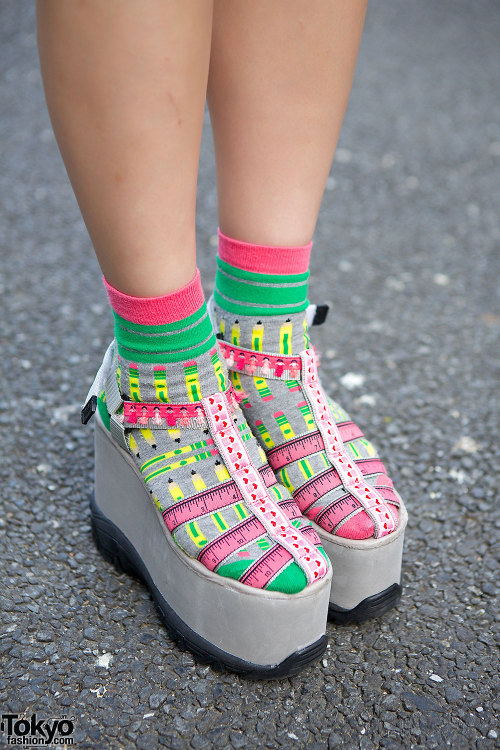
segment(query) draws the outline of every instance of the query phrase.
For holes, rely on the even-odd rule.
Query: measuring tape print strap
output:
[[[195,520],[209,513],[213,513],[219,511],[225,507],[231,505],[241,502],[241,494],[235,482],[227,482],[216,487],[202,492],[190,498],[176,502],[163,511],[163,517],[168,528],[172,532],[182,524]]]
[[[241,547],[250,543],[261,537],[265,533],[265,529],[258,519],[253,516],[225,532],[214,540],[204,546],[198,556],[198,560],[204,564],[208,569],[213,570],[231,554]]]
[[[326,575],[328,569],[326,560],[306,538],[292,526],[286,515],[268,495],[267,490],[258,472],[252,465],[250,459],[232,420],[229,405],[223,394],[218,393],[203,399],[203,405],[208,424],[215,442],[224,460],[246,503],[265,528],[271,538],[291,553],[304,571],[309,582],[317,580]]]
[[[246,570],[239,582],[258,588],[264,588],[284,567],[288,563],[293,560],[293,556],[283,547],[277,544],[269,550],[258,560]]]
[[[318,508],[315,514],[310,514],[311,518],[325,530],[329,533],[333,533],[345,522],[358,513],[363,511],[364,509],[360,502],[350,494],[345,494],[327,506],[322,508]]]
[[[372,487],[365,482],[362,472],[346,454],[339,430],[331,415],[327,400],[320,383],[317,371],[316,357],[313,349],[308,349],[301,352],[302,368],[301,377],[305,394],[313,413],[320,433],[324,442],[326,453],[339,476],[344,486],[361,504],[374,523],[375,537],[379,538],[388,534],[394,530],[396,525],[395,520],[382,496]]]
[[[266,487],[270,487],[278,483],[273,471],[269,464],[266,464],[258,469],[259,472],[263,480],[266,485]]]
[[[347,422],[337,423],[337,427],[339,431],[342,441],[346,443],[356,439],[364,437],[364,433],[362,431],[354,422],[350,421],[345,421]]]
[[[293,462],[307,457],[324,449],[324,443],[319,431],[307,434],[307,435],[290,440],[283,444],[269,450],[267,456],[270,465],[275,472]]]
[[[242,502],[242,495],[235,481],[227,481],[190,497],[174,503],[163,511],[163,517],[168,528],[172,532],[182,524],[195,520],[209,513],[217,512],[228,506]],[[270,473],[272,480],[272,484],[276,484],[276,480],[268,464],[258,470],[265,484],[269,486]]]
[[[311,540],[316,546],[320,546],[322,543],[315,529],[311,526],[305,526],[301,528],[301,533]]]
[[[302,518],[302,515],[295,500],[291,499],[289,500],[285,500],[278,502],[279,507],[281,508],[286,515],[290,521]]]
[[[315,501],[324,496],[329,492],[338,488],[342,485],[340,478],[335,469],[331,468],[313,477],[296,490],[294,492],[294,499],[303,514],[307,513],[310,518],[309,508],[313,505]]]

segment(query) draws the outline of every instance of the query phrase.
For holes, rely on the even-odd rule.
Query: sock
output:
[[[237,241],[222,234],[219,229],[219,249],[214,297],[216,303],[228,311],[236,314],[266,316],[289,314],[303,312],[307,307],[307,289],[309,274],[308,266],[312,243],[298,247],[265,247]]]
[[[290,593],[301,591],[307,584],[306,574],[286,550],[277,546],[238,493],[203,418],[180,418],[171,429],[139,428],[127,430],[128,447],[152,496],[176,542],[186,554],[223,576],[234,578],[253,586]],[[116,357],[116,376],[123,401],[169,404],[189,404],[216,393],[225,392],[229,385],[225,363],[220,356],[197,270],[194,279],[176,292],[156,298],[138,298],[123,294],[105,282],[115,321]],[[253,436],[240,410],[234,407],[234,425],[253,465],[267,482],[270,495],[286,514],[297,529],[307,528],[312,544],[319,546],[319,539],[310,525],[300,515],[285,488],[277,484],[264,453]],[[104,422],[110,424],[104,397],[101,393],[99,410]]]
[[[330,533],[347,538],[362,539],[374,536],[375,525],[358,500],[346,492],[318,439],[318,427],[303,389],[291,367],[288,380],[273,379],[273,364],[279,367],[280,355],[297,358],[293,362],[300,363],[300,352],[311,347],[306,319],[308,266],[311,244],[298,247],[274,247],[258,246],[232,239],[219,232],[219,255],[214,296],[216,325],[222,338],[231,345],[264,354],[250,359],[250,363],[238,362],[238,353],[226,348],[227,362],[234,388],[245,394],[243,409],[252,430],[267,453],[279,479],[293,495],[303,513]],[[399,499],[385,470],[373,447],[343,409],[328,398],[329,412],[339,427],[347,456],[356,463],[365,476],[366,482],[377,488],[392,505],[391,511],[394,517]],[[288,460],[278,459],[280,447],[290,441],[294,451],[287,451]]]
[[[118,291],[105,281],[109,299],[113,310],[118,357],[118,367],[121,391],[131,400],[173,402],[197,401],[213,392],[226,390],[228,384],[219,357],[212,325],[207,310],[198,270],[195,277],[178,291],[160,297],[148,298],[131,297]]]

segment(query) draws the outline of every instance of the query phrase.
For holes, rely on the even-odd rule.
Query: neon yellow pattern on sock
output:
[[[202,533],[197,523],[194,521],[186,524],[186,530],[188,534],[197,547],[203,547],[207,543],[207,539]]]
[[[201,401],[201,392],[198,377],[197,365],[193,362],[184,367],[185,375],[185,380],[188,396],[190,402]]]
[[[199,454],[181,460],[181,461],[170,464],[155,471],[145,477],[145,481],[146,483],[150,481],[155,477],[167,472],[171,471],[186,465],[208,458],[212,456],[211,452],[207,452]]]
[[[248,515],[248,513],[244,506],[240,503],[237,504],[233,506],[233,507],[237,515],[240,520],[244,520]]]
[[[271,392],[265,379],[261,377],[254,376],[253,379],[256,389],[260,397],[264,400],[270,400],[269,397],[272,396]]]
[[[236,371],[229,371],[229,375],[231,382],[235,389],[240,392],[244,391],[243,387],[241,383],[240,373]],[[248,403],[248,399],[246,397],[242,399],[241,404],[243,406]]]
[[[160,511],[163,511],[163,509],[158,498],[155,494],[152,494],[152,498],[155,504]]]
[[[206,485],[202,477],[196,472],[194,472],[191,476],[192,481],[195,489],[196,491],[200,492],[206,489]]]
[[[229,373],[231,381],[235,389],[239,391],[243,390],[243,385],[242,387],[240,373],[236,371],[230,371]]]
[[[376,456],[376,452],[372,444],[367,440],[361,437],[360,442],[360,443],[364,445],[367,451],[370,456]]]
[[[288,320],[280,327],[280,354],[286,355],[291,354],[291,344],[293,328],[293,324]]]
[[[140,428],[140,432],[144,440],[151,446],[155,446],[156,442],[153,434],[150,429],[144,428]]]
[[[174,481],[169,480],[168,484],[168,488],[171,495],[173,499],[177,502],[183,499],[184,495],[179,485]]]
[[[270,548],[271,547],[271,543],[263,539],[257,541],[257,545],[264,551]]]
[[[222,368],[218,352],[216,351],[211,357],[211,361],[214,368],[215,374],[219,381],[219,388],[222,393],[226,390],[226,380]]]
[[[308,332],[308,329],[306,317],[304,317],[303,324],[303,335],[305,344],[305,348],[308,349],[310,348],[311,344]]]
[[[129,380],[130,396],[132,400],[137,402],[142,400],[140,394],[139,379],[139,375],[138,368],[131,364],[128,369],[129,369]]]
[[[217,477],[221,482],[226,481],[230,479],[230,475],[225,465],[221,464],[216,464],[215,466],[215,470]]]
[[[222,515],[218,512],[211,514],[212,520],[218,530],[222,532],[226,531],[229,527],[228,523],[225,520]]]
[[[290,424],[288,420],[283,412],[279,412],[274,415],[274,417],[282,433],[286,440],[292,439],[295,435]]]
[[[269,448],[273,447],[275,444],[270,435],[266,427],[261,421],[258,420],[254,423],[257,429],[266,446]]]
[[[287,472],[285,468],[281,468],[277,474],[277,476],[280,480],[283,485],[288,489],[290,493],[293,493],[295,488],[294,488],[289,479]]]
[[[157,463],[179,455],[189,453],[207,446],[207,441],[201,441],[179,448],[177,448],[172,451],[153,457],[147,461],[140,467],[140,471],[143,472],[151,466]]]
[[[259,320],[252,330],[252,349],[255,351],[262,351],[262,343],[263,341],[264,327],[262,323]]]
[[[298,462],[298,465],[303,475],[306,480],[312,477],[314,473],[312,468],[311,465],[307,459],[303,459]]]
[[[240,326],[238,322],[236,322],[232,325],[231,332],[231,341],[234,346],[239,346],[240,334]]]
[[[160,402],[168,403],[168,392],[166,380],[166,373],[165,368],[154,366],[154,381],[155,387],[156,397]]]
[[[309,431],[315,430],[316,427],[312,413],[308,404],[306,403],[305,405],[298,407],[303,417],[307,427]]]
[[[130,433],[129,438],[129,445],[130,449],[135,455],[139,456],[139,448],[137,443],[135,439],[132,434],[133,433]]]
[[[351,441],[349,444],[348,444],[355,458],[359,458],[360,454],[359,453]]]
[[[277,485],[276,485],[269,488],[272,493],[275,497],[277,501],[279,501],[283,499],[283,495]]]
[[[267,458],[265,453],[259,444],[258,449],[259,455],[261,459],[262,464],[268,463],[267,462]]]

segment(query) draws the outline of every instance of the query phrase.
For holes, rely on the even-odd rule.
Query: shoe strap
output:
[[[283,511],[271,498],[262,475],[253,465],[233,420],[233,415],[240,397],[231,386],[225,393],[217,393],[204,398],[200,401],[183,404],[133,402],[123,401],[118,387],[114,365],[114,341],[109,346],[82,408],[82,421],[88,422],[96,409],[97,399],[104,389],[110,420],[111,437],[125,450],[129,448],[126,438],[126,430],[150,427],[167,429],[174,426],[190,426],[194,424],[208,428],[233,480],[237,485],[245,502],[262,524],[272,539],[288,551],[301,567],[310,583],[324,577],[328,570],[328,563],[311,541],[292,525]]]
[[[326,303],[322,305],[310,304],[306,309],[306,318],[307,326],[309,327],[322,325],[325,321],[327,317],[329,310],[330,305]]]
[[[81,418],[82,424],[87,424],[95,412],[97,407],[97,399],[105,387],[107,379],[112,368],[115,350],[115,341],[113,340],[109,344],[97,373],[85,399],[84,404],[81,408]]]
[[[376,538],[384,537],[395,529],[395,521],[384,498],[371,486],[367,483],[361,471],[348,456],[338,428],[331,414],[327,399],[320,382],[317,371],[317,355],[312,347],[303,351],[295,357],[255,351],[234,346],[226,342],[219,341],[220,349],[229,369],[251,376],[282,380],[298,380],[301,384],[304,394],[315,419],[327,456],[346,489],[358,500],[374,524]],[[244,396],[244,392],[239,393]]]
[[[289,519],[278,505],[271,498],[259,472],[253,465],[232,418],[230,402],[226,394],[216,393],[201,400],[211,434],[232,478],[238,487],[245,502],[262,524],[271,538],[287,550],[301,567],[310,584],[326,575],[328,568],[328,563],[312,542],[291,524]]]
[[[313,414],[317,426],[324,443],[326,454],[339,476],[344,486],[361,504],[366,513],[370,516],[374,524],[376,538],[384,537],[395,529],[395,521],[384,498],[370,485],[366,481],[363,474],[353,461],[348,456],[337,425],[332,417],[328,402],[319,379],[315,351],[308,348],[301,353],[302,368],[301,373],[301,378],[304,394]]]
[[[145,428],[156,429],[167,429],[185,427],[192,427],[207,428],[207,421],[203,401],[197,401],[185,403],[140,402],[122,401],[123,410],[117,417],[126,429],[141,429]],[[224,393],[230,406],[232,415],[237,405],[243,400],[242,396],[236,392],[232,384]]]
[[[134,429],[170,429],[184,427],[192,427],[207,428],[207,423],[203,406],[201,401],[185,403],[137,402],[124,400],[120,392],[114,364],[115,344],[114,339],[108,347],[100,367],[89,390],[84,404],[81,409],[81,419],[83,424],[87,424],[97,409],[97,399],[104,390],[107,411],[110,415],[110,429],[112,437],[122,448],[129,449],[125,434],[126,430]],[[231,385],[226,392],[227,397],[233,411],[243,398]]]
[[[265,353],[239,347],[223,341],[219,340],[219,347],[228,369],[252,376],[283,380],[298,379],[302,369],[302,361],[300,356],[291,357],[278,354]]]
[[[97,401],[103,390],[105,394],[106,407],[110,416],[110,430],[113,440],[124,449],[128,451],[128,445],[123,424],[122,412],[123,402],[119,388],[114,365],[116,349],[116,341],[112,340],[107,348],[100,367],[88,392],[85,402],[81,409],[81,420],[83,424],[87,424],[97,410]]]

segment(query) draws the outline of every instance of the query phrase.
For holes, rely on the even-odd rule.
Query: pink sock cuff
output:
[[[309,267],[309,262],[312,245],[312,241],[306,245],[293,247],[264,246],[244,242],[227,237],[218,228],[219,242],[219,257],[223,261],[242,270],[265,274],[296,274],[305,273]]]
[[[111,286],[103,276],[103,280],[111,306],[118,315],[133,323],[144,325],[163,325],[176,322],[193,314],[199,310],[204,303],[204,293],[201,285],[199,268],[197,269],[194,278],[180,289],[169,294],[155,297],[135,297],[123,293]]]

